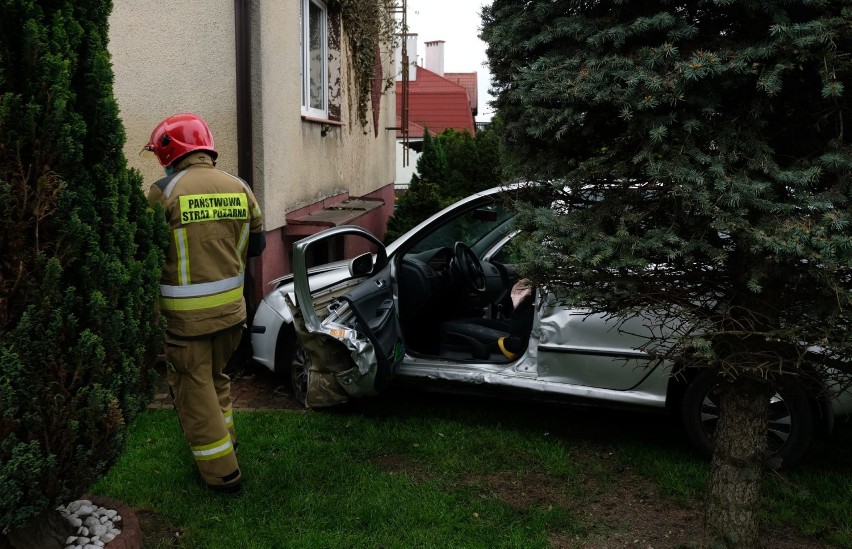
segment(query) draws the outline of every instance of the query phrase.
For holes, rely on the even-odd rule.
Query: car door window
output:
[[[434,227],[408,249],[408,253],[416,253],[439,248],[452,248],[455,242],[461,241],[474,248],[485,239],[491,237],[495,241],[506,233],[503,229],[512,218],[511,212],[502,204],[496,201],[485,205],[468,210]]]

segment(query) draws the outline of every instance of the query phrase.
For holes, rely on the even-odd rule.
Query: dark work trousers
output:
[[[236,438],[230,394],[230,379],[223,371],[241,338],[244,325],[240,325],[207,337],[192,339],[181,339],[166,336],[166,357],[168,364],[168,379],[177,413],[185,436],[204,482],[212,486],[233,484],[242,481],[235,450]]]

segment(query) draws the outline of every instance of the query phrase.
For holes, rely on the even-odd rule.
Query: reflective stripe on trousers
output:
[[[230,433],[229,435],[220,440],[207,445],[199,446],[191,446],[191,450],[195,459],[198,461],[205,461],[218,458],[224,456],[230,452],[233,452],[233,446],[231,442]]]

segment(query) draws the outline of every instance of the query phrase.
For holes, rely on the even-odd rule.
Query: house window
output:
[[[302,58],[301,62],[302,88],[302,114],[308,116],[322,118],[328,118],[328,14],[327,6],[320,0],[302,0],[301,7],[301,42]]]

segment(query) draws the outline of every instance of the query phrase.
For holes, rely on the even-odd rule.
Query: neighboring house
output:
[[[350,75],[348,43],[340,15],[323,0],[240,0],[176,1],[154,0],[146,2],[115,1],[110,21],[110,48],[115,76],[114,90],[127,136],[125,153],[131,167],[141,170],[147,188],[164,174],[157,161],[137,156],[159,120],[178,112],[195,112],[204,118],[211,127],[219,154],[218,166],[245,179],[253,188],[263,209],[268,248],[255,266],[249,299],[259,300],[267,291],[266,283],[289,272],[293,242],[329,226],[347,223],[361,225],[381,237],[394,207],[395,101],[374,86],[367,128],[359,124],[349,87]],[[377,54],[374,75],[377,83],[394,70],[392,55]],[[323,261],[341,256],[344,244],[338,249],[324,251]]]
[[[405,140],[401,129],[397,131],[396,175],[395,184],[398,189],[406,189],[415,171],[421,147],[425,127],[434,137],[449,128],[460,131],[466,130],[473,135],[476,129],[474,119],[477,112],[477,73],[444,73],[444,41],[426,41],[426,67],[416,66],[410,67],[408,79],[408,134],[407,139],[409,150],[405,150]],[[403,99],[402,81],[396,80],[396,125],[402,129]],[[409,58],[416,59],[417,35],[411,34],[407,43]]]

